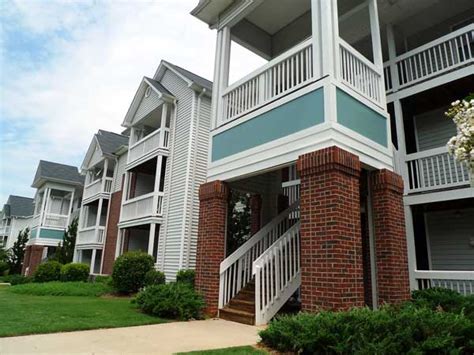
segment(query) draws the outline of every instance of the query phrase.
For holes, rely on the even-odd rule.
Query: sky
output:
[[[0,0],[0,207],[10,194],[34,197],[34,190],[30,186],[40,159],[80,166],[94,133],[101,129],[120,133],[122,121],[143,76],[152,76],[162,59],[178,65],[206,78],[212,80],[216,32],[189,14],[199,0],[131,0],[127,1],[49,0]],[[231,81],[246,74],[263,63],[262,59],[256,57],[237,45],[232,44]]]

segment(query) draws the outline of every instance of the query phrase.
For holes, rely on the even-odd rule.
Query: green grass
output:
[[[196,355],[230,355],[228,354],[237,355],[258,355],[269,354],[263,350],[257,349],[251,346],[242,346],[240,347],[233,347],[220,349],[200,351],[197,351],[182,353],[177,354],[179,355],[191,354]]]
[[[16,294],[32,295],[37,296],[98,296],[112,292],[112,287],[104,283],[71,282],[63,282],[55,281],[57,282],[37,283],[31,283],[12,286],[9,291]]]
[[[83,297],[71,296],[36,296],[14,293],[15,287],[0,288],[0,337],[31,334],[48,333],[89,329],[108,328],[162,323],[166,320],[144,314],[139,312],[135,305],[131,304],[130,299],[124,298]]]

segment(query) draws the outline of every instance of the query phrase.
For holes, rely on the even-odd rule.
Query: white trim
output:
[[[404,208],[405,222],[406,230],[407,250],[408,258],[409,280],[411,290],[417,290],[417,283],[414,275],[414,271],[417,267],[416,254],[415,238],[413,220],[413,215],[412,210],[410,206],[405,205]]]
[[[467,187],[465,188],[461,188],[443,191],[426,193],[414,195],[404,196],[404,204],[409,206],[413,205],[429,203],[444,201],[456,200],[461,199],[474,198],[474,187]]]

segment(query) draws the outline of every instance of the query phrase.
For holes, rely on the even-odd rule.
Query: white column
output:
[[[43,193],[43,198],[40,210],[40,214],[37,232],[39,233],[40,228],[38,228],[44,224],[44,222],[45,212],[47,196],[48,196],[48,192],[49,188],[45,188],[45,189]],[[37,236],[38,238],[38,233]]]
[[[161,169],[163,161],[163,157],[160,155],[158,155],[157,160],[155,176],[154,191],[154,200],[153,205],[156,212],[154,213],[157,214],[158,212],[158,205],[159,203],[163,204],[163,197],[162,192],[159,191],[160,182],[162,178],[161,175]],[[162,212],[162,207],[161,205],[161,211],[159,212]]]
[[[96,249],[92,249],[92,253],[90,267],[90,274],[93,274],[94,273],[95,265],[96,253]]]
[[[222,106],[221,101],[223,92],[227,89],[229,82],[230,57],[231,53],[231,39],[230,28],[226,26],[222,30],[222,36],[221,59],[220,63],[219,84],[219,110],[217,111],[218,119],[217,117],[218,126],[222,121],[223,115],[222,110]]]
[[[321,62],[320,58],[322,53],[321,46],[321,19],[320,4],[320,0],[311,0],[311,10],[312,32],[312,40],[313,62],[312,60],[313,68],[313,74],[316,78],[321,76]]]
[[[398,91],[399,87],[399,83],[398,68],[395,62],[397,54],[396,53],[396,47],[395,38],[392,25],[388,24],[386,27],[387,39],[389,59],[390,77],[391,75],[392,91],[394,92]]]
[[[404,193],[407,194],[409,187],[409,180],[407,167],[406,160],[406,145],[404,123],[402,105],[400,100],[396,100],[393,102],[394,106],[394,111],[396,127],[397,139],[398,149],[401,161],[400,166],[401,171],[399,172],[404,180]]]
[[[413,216],[411,208],[408,204],[404,206],[405,214],[406,236],[407,240],[408,262],[409,273],[410,289],[413,290],[419,289],[415,278],[415,271],[417,267],[416,254],[415,240],[413,220]]]
[[[155,235],[156,225],[157,224],[154,223],[150,224],[149,238],[148,245],[148,254],[153,256],[154,243]],[[154,261],[156,264],[156,260],[154,257]]]
[[[47,212],[48,214],[50,196],[51,190],[50,188],[46,188],[44,192],[44,198],[43,202],[42,207],[41,225],[44,225],[46,217]]]
[[[124,206],[122,205],[126,202],[129,191],[129,174],[130,174],[127,170],[124,175],[123,189],[122,194],[122,198],[121,205]],[[119,220],[122,220],[123,210],[123,208],[121,208],[120,211],[120,216]]]
[[[119,228],[118,231],[118,233],[116,245],[115,257],[116,259],[119,255],[120,256],[122,250],[123,236],[123,229]]]
[[[215,53],[214,72],[213,84],[212,99],[212,109],[211,116],[212,128],[217,127],[218,123],[218,114],[219,110],[218,109],[221,95],[219,86],[220,76],[221,59],[222,37],[222,30],[218,30],[216,38],[216,48]]]
[[[322,67],[321,76],[329,75],[333,76],[336,75],[336,58],[338,57],[337,42],[339,36],[338,27],[337,0],[330,1],[324,0],[313,1],[314,2],[319,2],[320,6],[319,18],[320,26],[319,30],[321,38],[320,37],[321,52],[320,56],[322,61],[321,66]]]
[[[101,192],[105,192],[105,187],[107,174],[108,166],[108,160],[107,157],[104,161],[104,165],[102,177],[101,188]]]
[[[70,203],[69,206],[67,219],[66,224],[66,229],[68,225],[69,225],[72,212],[72,209],[74,201],[74,195],[75,191],[73,190],[71,193]]]
[[[101,216],[102,212],[103,202],[103,198],[100,198],[99,200],[97,212],[95,227],[95,231],[94,233],[96,242],[98,241],[99,229]]]
[[[165,138],[166,119],[168,110],[168,106],[170,106],[166,103],[164,103],[162,108],[161,123],[160,128],[160,132],[159,143],[160,147],[165,147],[164,141],[165,143],[164,136]]]

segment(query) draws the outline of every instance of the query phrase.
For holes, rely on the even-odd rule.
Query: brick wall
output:
[[[227,208],[229,193],[227,185],[220,181],[213,181],[200,186],[199,196],[200,200],[199,221],[196,268],[196,290],[204,295],[206,303],[206,313],[211,316],[216,316],[218,309],[219,285],[219,270],[221,261],[225,258],[225,240],[226,230]]]
[[[36,270],[42,259],[44,246],[38,245],[31,245],[26,247],[24,261],[22,269],[22,274],[27,276],[31,276]]]
[[[250,229],[251,235],[252,235],[258,232],[261,228],[261,214],[262,202],[262,198],[261,196],[257,194],[253,194],[250,198]]]
[[[103,274],[111,274],[112,272],[113,266],[115,259],[116,246],[118,234],[118,229],[117,225],[119,222],[121,207],[122,194],[122,190],[116,192],[111,194],[109,202],[108,220],[106,230],[106,237],[104,247],[104,253],[102,271]]]
[[[297,165],[301,180],[301,258],[302,280],[301,291],[302,307],[303,311],[316,311],[320,309],[346,309],[351,307],[364,305],[361,229],[360,222],[360,205],[359,186],[360,164],[358,157],[337,147],[331,147],[300,156]]]
[[[384,169],[371,173],[371,186],[373,193],[373,217],[375,240],[375,250],[377,270],[377,284],[379,303],[398,303],[410,298],[408,267],[408,261],[405,228],[405,223],[403,201],[403,181],[401,177],[393,172]]]

